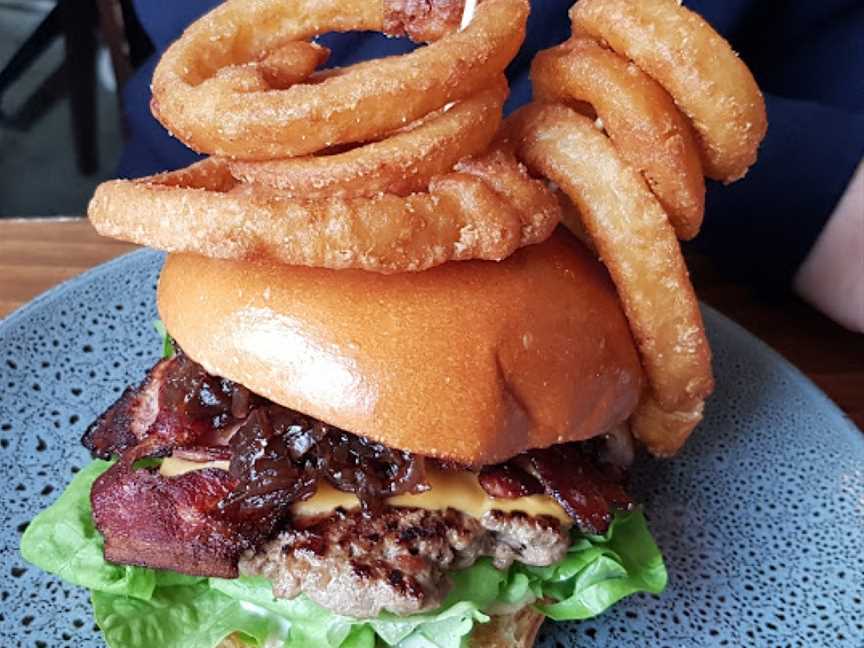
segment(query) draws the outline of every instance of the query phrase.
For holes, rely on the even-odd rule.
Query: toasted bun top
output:
[[[603,268],[572,236],[560,230],[547,242],[522,249],[503,262],[470,261],[449,263],[425,272],[392,275],[216,260],[185,254],[170,254],[159,281],[158,308],[167,329],[188,355],[213,373],[230,379],[275,402],[395,448],[474,465],[497,463],[529,449],[594,437],[627,418],[636,406],[644,380],[638,357],[614,289]]]

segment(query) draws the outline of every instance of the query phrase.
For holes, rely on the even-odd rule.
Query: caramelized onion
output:
[[[261,514],[274,515],[294,501],[305,499],[314,494],[318,478],[327,479],[336,489],[355,494],[366,511],[379,510],[385,498],[404,493],[427,490],[423,458],[370,441],[278,405],[271,405],[254,410],[228,443],[232,456],[229,473],[239,484],[220,506],[230,515],[244,517]]]
[[[306,420],[298,420],[292,426],[280,415],[279,406],[269,406],[254,410],[228,443],[232,453],[229,473],[237,482],[237,487],[220,503],[220,507],[229,517],[244,519],[276,516],[281,517],[287,513],[287,507],[294,501],[309,498],[315,491],[316,476],[313,471],[307,471],[303,461],[303,454],[298,455],[296,441],[298,437],[304,438],[315,434],[314,425],[306,426]]]

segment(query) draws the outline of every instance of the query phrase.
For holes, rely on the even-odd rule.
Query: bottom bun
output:
[[[527,606],[512,614],[492,617],[489,623],[476,626],[469,644],[472,648],[531,648],[545,617],[531,606]]]
[[[545,617],[531,606],[527,606],[512,614],[491,617],[490,623],[477,625],[469,643],[470,648],[532,648],[537,634]],[[248,648],[247,644],[232,636],[225,639],[217,648]],[[270,643],[265,643],[266,648],[270,648]],[[279,645],[274,643],[273,648]]]

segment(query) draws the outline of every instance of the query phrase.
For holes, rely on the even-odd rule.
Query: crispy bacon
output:
[[[565,444],[542,450],[535,450],[515,458],[506,463],[482,468],[478,477],[480,485],[488,495],[497,498],[511,499],[545,492],[556,500],[573,520],[581,531],[588,533],[604,533],[608,527],[614,509],[626,510],[632,507],[632,502],[621,484],[625,473],[617,467],[603,465],[599,459],[597,449],[590,441],[577,444]]]
[[[544,489],[541,483],[531,474],[513,463],[507,463],[483,467],[480,472],[478,478],[480,485],[489,496],[497,498],[510,499],[544,493]]]
[[[173,448],[194,445],[225,445],[226,437],[246,418],[253,407],[260,405],[263,400],[251,394],[246,388],[225,379],[212,376],[180,351],[172,358],[158,362],[139,386],[127,389],[118,401],[89,428],[82,439],[82,443],[95,455],[105,459],[123,454],[142,442],[147,442],[147,451],[140,450],[137,454],[153,456],[168,454]]]
[[[193,575],[233,578],[237,576],[238,555],[252,544],[237,527],[217,514],[216,506],[235,485],[227,472],[213,468],[192,472],[173,478],[165,478],[153,469],[133,469],[131,462],[120,461],[96,480],[90,493],[94,522],[105,538],[104,555],[109,562],[172,570]]]
[[[576,444],[567,444],[527,453],[527,463],[544,488],[547,494],[556,500],[584,533],[600,534],[606,531],[611,521],[613,508],[626,510],[632,507],[632,502],[622,486],[604,476],[591,457]]]
[[[174,359],[160,361],[149,370],[144,380],[136,387],[128,387],[118,400],[89,427],[83,436],[82,443],[94,456],[105,459],[120,455],[140,442],[146,437],[149,429],[159,413],[159,393],[166,374],[175,362]]]

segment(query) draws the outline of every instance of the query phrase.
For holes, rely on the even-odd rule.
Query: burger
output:
[[[543,619],[580,620],[598,615],[629,593],[663,591],[667,578],[663,559],[626,484],[638,441],[657,457],[675,454],[699,422],[714,384],[708,340],[678,241],[696,236],[703,219],[705,175],[728,183],[746,174],[765,131],[764,99],[747,67],[709,24],[673,0],[580,0],[571,11],[573,38],[535,57],[531,72],[537,99],[502,121],[506,68],[525,38],[528,0],[339,2],[228,0],[194,23],[165,53],[154,73],[152,111],[173,135],[208,158],[180,170],[133,180],[111,180],[98,187],[87,213],[98,232],[169,252],[156,289],[164,356],[87,430],[82,442],[95,458],[27,529],[20,548],[27,561],[91,591],[95,620],[111,648],[252,646],[348,648],[531,647]],[[311,40],[324,32],[372,30],[432,44],[402,55],[333,70],[318,70],[330,51]]]
[[[525,247],[502,262],[472,261],[446,264],[421,273],[388,274],[230,261],[185,254],[168,255],[158,283],[158,311],[167,333],[164,357],[89,428],[82,441],[95,457],[51,508],[37,516],[23,537],[22,552],[29,561],[91,590],[96,621],[114,648],[248,646],[531,646],[542,619],[586,619],[634,591],[661,592],[667,580],[662,558],[625,486],[635,449],[626,424],[646,384],[627,321],[606,270],[573,236],[561,229],[542,244]]]

